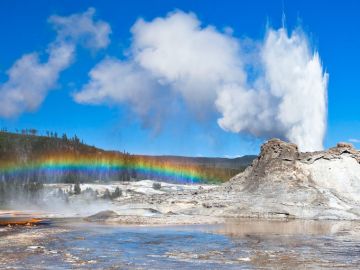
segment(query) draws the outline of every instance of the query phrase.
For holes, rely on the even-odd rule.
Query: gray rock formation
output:
[[[300,153],[296,145],[276,139],[271,139],[262,146],[260,155],[245,172],[236,176],[224,187],[246,198],[246,203],[249,207],[246,212],[257,212],[261,215],[272,215],[277,213],[290,217],[318,219],[318,218],[337,219],[360,219],[360,153],[354,149],[351,144],[340,143],[335,147],[325,151],[309,153]],[[252,206],[247,204],[252,201]]]
[[[97,222],[103,222],[109,219],[111,219],[115,218],[119,216],[116,212],[110,210],[106,210],[97,213],[86,218],[85,219],[86,221]]]

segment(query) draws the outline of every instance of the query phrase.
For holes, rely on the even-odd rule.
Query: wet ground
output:
[[[114,226],[89,223],[78,220],[54,220],[50,226],[43,225],[34,227],[0,227],[0,269],[141,269],[330,269],[360,269],[360,223],[352,222],[312,221],[268,221],[246,220],[230,221],[224,225],[168,226],[147,227],[143,226]]]

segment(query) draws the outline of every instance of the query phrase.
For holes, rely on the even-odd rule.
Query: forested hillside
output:
[[[55,133],[49,132],[45,135],[40,136],[33,130],[27,130],[19,133],[12,133],[4,131],[0,131],[0,179],[4,181],[51,182],[69,182],[114,181],[126,181],[150,178],[157,180],[174,181],[203,182],[223,182],[243,170],[253,160],[255,156],[247,156],[233,159],[221,158],[214,158],[170,156],[158,156],[132,155],[128,153],[104,150],[84,144],[77,136],[70,138],[66,135],[59,136]]]

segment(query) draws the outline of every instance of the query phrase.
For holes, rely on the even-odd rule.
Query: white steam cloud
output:
[[[57,36],[56,40],[48,45],[47,51],[48,57],[46,61],[42,62],[39,58],[38,53],[34,53],[26,54],[16,61],[13,65],[7,72],[8,76],[8,80],[0,85],[0,117],[8,118],[17,116],[26,111],[34,111],[41,105],[49,90],[53,89],[56,85],[60,72],[69,67],[73,60],[76,46],[77,43],[81,43],[85,46],[94,49],[98,49],[106,47],[109,42],[109,35],[111,31],[108,24],[100,21],[95,22],[93,17],[95,11],[91,8],[83,14],[75,14],[68,17],[51,16],[48,22],[52,23],[57,32]]]
[[[241,58],[238,57],[240,48],[238,42],[231,36],[217,31],[214,27],[210,26],[202,28],[199,20],[192,14],[187,14],[180,12],[176,12],[165,18],[158,18],[149,23],[139,19],[132,28],[133,38],[133,61],[138,65],[149,72],[159,83],[169,85],[171,89],[181,94],[188,104],[194,108],[204,109],[203,106],[211,106],[224,82],[242,82],[245,77],[242,66]]]
[[[150,75],[147,71],[143,70],[131,62],[123,62],[117,59],[107,58],[94,67],[91,71],[89,75],[91,79],[89,83],[83,87],[82,91],[75,94],[74,98],[78,103],[99,104],[104,103],[110,105],[114,105],[124,103],[129,104],[134,112],[142,118],[145,126],[151,126],[156,130],[163,117],[164,108],[161,104],[170,104],[164,101],[165,95],[161,93],[161,87]]]
[[[217,121],[223,129],[234,132],[247,132],[256,136],[265,137],[277,136],[298,144],[301,150],[308,151],[323,149],[323,140],[326,128],[327,104],[327,90],[328,74],[324,74],[318,54],[311,51],[306,37],[298,30],[293,32],[289,38],[286,29],[282,28],[276,31],[269,29],[260,53],[260,60],[262,64],[263,73],[252,88],[239,84],[226,85],[219,94],[215,104],[223,116]]]
[[[133,110],[143,118],[150,111],[168,104],[163,104],[164,97],[180,95],[191,109],[201,118],[204,114],[214,110],[214,101],[224,81],[231,82],[242,82],[245,77],[240,59],[238,42],[230,36],[219,32],[212,27],[201,28],[201,24],[194,15],[176,11],[165,18],[158,18],[151,22],[146,22],[141,19],[137,21],[131,30],[133,37],[133,41],[130,58],[125,62],[106,59],[95,67],[90,73],[90,81],[81,91],[75,94],[75,100],[81,103],[129,103],[133,105]]]
[[[77,102],[95,104],[130,104],[133,110],[143,119],[147,119],[151,113],[169,105],[163,102],[169,98],[183,100],[188,108],[198,116],[220,114],[218,121],[219,126],[226,131],[245,133],[264,138],[276,136],[298,144],[301,150],[311,151],[321,149],[326,127],[327,103],[327,86],[328,76],[323,70],[318,53],[312,51],[306,36],[299,30],[293,31],[290,37],[284,28],[277,30],[269,29],[263,42],[253,48],[257,59],[249,63],[249,56],[242,48],[242,42],[232,36],[231,31],[222,32],[211,26],[203,27],[195,15],[177,11],[149,22],[139,19],[132,28],[132,45],[127,59],[123,61],[116,59],[105,59],[90,72],[90,80],[74,97]],[[248,64],[254,69],[255,79],[246,73]]]

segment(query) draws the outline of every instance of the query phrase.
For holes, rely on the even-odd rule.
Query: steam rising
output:
[[[223,129],[234,132],[247,132],[258,137],[269,137],[276,136],[298,144],[302,151],[312,151],[322,149],[326,127],[327,105],[327,90],[328,74],[324,73],[317,53],[312,53],[307,40],[303,33],[299,30],[294,31],[289,38],[285,28],[277,30],[269,29],[260,53],[263,73],[257,80],[252,89],[246,85],[233,84],[225,86],[219,94],[215,104],[223,116],[217,121]]]
[[[50,217],[65,217],[84,216],[88,216],[101,211],[112,209],[114,208],[114,203],[110,200],[106,200],[84,191],[78,195],[67,195],[72,186],[68,184],[58,184],[59,188],[56,188],[56,183],[55,186],[49,186],[37,191],[37,193],[30,196],[27,193],[10,191],[7,194],[6,206],[12,209],[30,211],[28,210],[37,211],[43,214],[50,215]],[[112,188],[111,185],[102,185],[102,188]],[[62,190],[61,197],[59,194],[59,190]],[[88,186],[94,187],[94,185],[88,184]]]
[[[8,118],[17,116],[24,112],[36,110],[41,104],[45,98],[49,90],[55,88],[61,71],[69,67],[73,60],[77,43],[82,44],[88,48],[97,49],[103,48],[107,46],[109,42],[108,36],[111,31],[108,24],[100,21],[94,21],[93,17],[95,11],[91,8],[84,13],[70,15],[69,17],[51,16],[49,21],[57,32],[57,36],[55,40],[49,44],[46,51],[48,55],[47,61],[43,62],[39,59],[39,54],[36,52],[24,55],[14,63],[12,67],[7,71],[8,79],[5,83],[0,84],[0,117],[4,117]]]
[[[154,112],[167,105],[163,100],[176,99],[183,100],[197,119],[201,119],[203,114],[211,116],[219,114],[218,123],[222,130],[239,133],[245,133],[264,138],[276,136],[298,144],[302,151],[321,150],[326,128],[327,104],[327,90],[328,74],[324,73],[318,53],[311,50],[307,37],[298,28],[289,35],[284,27],[277,30],[269,28],[265,38],[260,44],[253,42],[255,58],[244,53],[242,41],[232,36],[230,31],[221,32],[212,26],[203,26],[194,14],[177,11],[149,22],[139,19],[132,28],[132,43],[127,60],[123,61],[113,58],[105,59],[90,71],[90,80],[74,97],[77,102],[93,104],[130,104],[134,112],[145,121]],[[253,78],[246,73],[246,66],[251,66],[257,75]],[[154,118],[161,122],[162,118]]]
[[[131,54],[127,61],[121,61],[117,59],[105,59],[90,71],[90,81],[74,96],[76,101],[83,103],[97,104],[102,103],[112,104],[117,103],[131,104],[133,111],[137,114],[147,123],[149,115],[157,115],[164,114],[163,109],[169,106],[169,100],[182,98],[198,118],[215,111],[214,102],[224,80],[228,82],[241,82],[245,77],[242,68],[241,60],[238,56],[239,50],[239,44],[233,37],[219,32],[213,27],[202,28],[200,22],[194,15],[176,11],[165,18],[158,18],[151,22],[146,22],[142,19],[138,20],[132,28],[133,42],[130,50]],[[161,121],[162,117],[155,117]],[[160,124],[152,123],[156,126]]]

